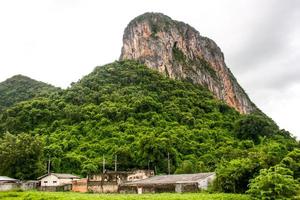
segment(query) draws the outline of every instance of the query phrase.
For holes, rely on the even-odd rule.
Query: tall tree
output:
[[[6,132],[0,140],[0,174],[21,179],[34,179],[41,174],[44,170],[42,159],[43,151],[43,143],[39,137],[32,136],[26,133],[22,133],[16,136]]]

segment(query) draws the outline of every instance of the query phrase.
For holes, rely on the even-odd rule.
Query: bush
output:
[[[214,185],[215,190],[217,190],[221,192],[238,193],[244,193],[247,189],[248,181],[252,178],[256,171],[259,171],[256,169],[260,166],[259,165],[258,163],[253,161],[248,158],[243,158],[239,159],[234,159],[229,162],[226,162],[219,165],[216,171],[217,177],[215,182]]]
[[[299,184],[293,177],[293,172],[290,170],[279,165],[274,166],[269,169],[262,169],[257,177],[251,180],[249,186],[249,190],[246,192],[249,194],[255,199],[266,199],[270,200],[277,199],[289,199],[296,195],[297,195],[299,188],[300,190]]]
[[[281,165],[293,171],[294,179],[298,180],[299,182],[300,178],[300,149],[296,149],[291,152],[281,161]]]
[[[278,128],[275,123],[271,120],[265,117],[259,115],[249,114],[251,115],[246,115],[241,118],[241,119],[237,120],[235,124],[234,131],[238,139],[245,140],[249,139],[253,140],[256,144],[259,143],[259,138],[260,136],[264,137],[265,136],[269,137],[270,136],[275,135],[276,130],[278,130]]]

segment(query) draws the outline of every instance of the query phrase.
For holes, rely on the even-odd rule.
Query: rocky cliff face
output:
[[[120,60],[130,59],[137,60],[145,64],[149,67],[158,71],[174,79],[184,79],[208,88],[217,98],[223,100],[229,105],[233,107],[241,113],[249,113],[255,110],[256,108],[247,95],[238,83],[230,71],[226,66],[223,54],[215,42],[208,38],[201,36],[197,30],[190,26],[182,22],[175,21],[165,15],[158,13],[146,13],[132,20],[126,28],[123,37],[123,45]]]

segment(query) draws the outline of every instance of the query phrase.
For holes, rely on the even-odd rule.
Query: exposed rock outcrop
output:
[[[123,37],[123,45],[120,60],[130,59],[137,60],[145,64],[149,67],[158,71],[172,78],[179,79],[185,79],[208,88],[217,98],[223,100],[229,105],[233,107],[241,113],[249,113],[255,110],[256,108],[247,95],[238,83],[230,71],[226,66],[223,54],[220,49],[213,40],[201,36],[197,30],[187,24],[173,20],[169,17],[159,13],[146,13],[133,19],[125,29]]]

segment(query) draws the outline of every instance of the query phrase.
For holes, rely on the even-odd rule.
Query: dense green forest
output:
[[[249,115],[242,115],[224,103],[215,99],[211,93],[203,87],[195,85],[187,81],[172,80],[134,61],[118,61],[107,65],[95,68],[93,72],[72,85],[67,90],[62,90],[44,87],[45,95],[32,95],[31,91],[37,91],[28,83],[26,90],[30,93],[18,92],[5,96],[8,90],[0,90],[1,96],[0,102],[2,107],[7,107],[0,113],[0,174],[23,179],[32,179],[46,172],[46,163],[50,157],[52,171],[73,173],[81,175],[102,171],[102,156],[104,155],[107,163],[106,168],[113,169],[115,156],[117,155],[118,169],[125,170],[136,168],[153,169],[158,174],[167,173],[167,155],[170,154],[172,173],[187,173],[216,171],[217,178],[212,188],[217,191],[243,193],[248,190],[249,194],[255,194],[257,185],[261,184],[263,177],[279,174],[283,175],[283,180],[296,185],[292,190],[297,190],[300,176],[300,159],[299,144],[287,131],[279,129],[275,122],[261,112],[253,113]],[[9,91],[13,90],[14,86],[12,82]],[[251,190],[249,185],[251,179]]]
[[[33,98],[36,97],[48,96],[48,94],[57,91],[59,91],[59,88],[57,88],[48,84],[42,82],[36,81],[28,77],[21,75],[17,75],[12,77],[1,83],[0,84],[0,111],[4,110],[6,108],[22,101],[28,100]]]

